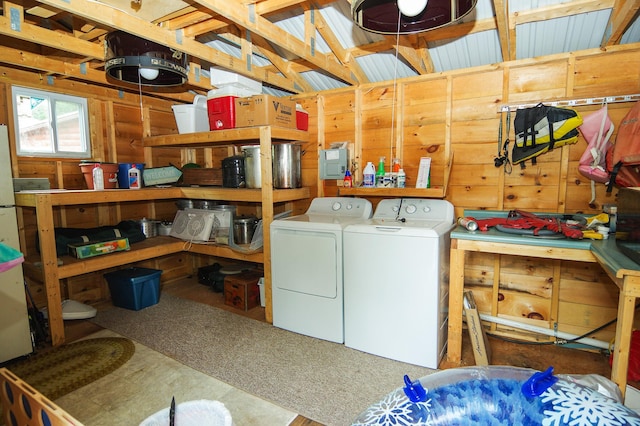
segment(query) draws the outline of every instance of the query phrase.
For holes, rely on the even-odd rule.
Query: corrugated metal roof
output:
[[[606,8],[590,12],[525,23],[516,26],[516,37],[515,60],[599,47],[607,30],[611,9]],[[470,33],[455,39],[428,41],[427,46],[434,73],[503,62],[498,30],[492,29],[484,31]],[[313,21],[319,13],[344,50],[387,41],[391,47],[395,42],[393,36],[385,36],[363,30],[352,22],[349,2],[337,1],[310,12]],[[418,71],[392,49],[358,56],[356,62],[371,83],[418,75]],[[299,40],[304,40],[305,20],[302,8],[294,8],[268,18],[276,25]],[[343,87],[348,84],[322,71],[302,71],[301,75],[315,91],[321,91]],[[540,8],[558,6],[572,2],[568,0],[535,0],[531,1],[509,0],[509,14],[524,13]],[[464,22],[470,22],[493,19],[495,14],[492,0],[478,0],[475,10],[464,18]],[[239,58],[240,47],[236,44],[213,39],[205,43]],[[627,30],[622,38],[621,44],[640,42],[640,25],[637,18],[634,24]],[[331,48],[316,29],[312,49],[323,54],[332,54]],[[275,45],[274,51],[291,61],[297,60],[296,56]],[[265,58],[254,55],[253,63],[262,66],[269,63]]]

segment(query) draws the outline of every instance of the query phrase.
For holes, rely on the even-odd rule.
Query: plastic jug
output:
[[[372,162],[368,162],[363,172],[363,187],[367,187],[371,188],[375,187],[375,175],[376,171],[374,166]]]

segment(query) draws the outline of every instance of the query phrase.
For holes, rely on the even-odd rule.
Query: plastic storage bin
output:
[[[160,278],[162,271],[154,269],[138,267],[134,267],[103,274],[108,283],[113,305],[119,307],[136,311],[157,304],[160,296]]]
[[[202,95],[196,95],[193,100],[193,104],[173,105],[172,107],[179,133],[182,134],[188,133],[209,131],[209,125],[207,115],[207,97]]]

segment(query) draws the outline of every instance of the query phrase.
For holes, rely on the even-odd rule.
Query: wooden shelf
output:
[[[192,199],[211,199],[229,201],[262,202],[262,189],[254,189],[213,187],[169,187],[167,188],[143,188],[139,190],[115,189],[101,191],[85,190],[57,190],[27,191],[15,193],[17,205],[21,207],[35,207],[46,198],[46,202],[52,206],[77,205],[155,200],[187,198]],[[307,198],[310,196],[309,188],[299,188],[295,189],[283,189],[273,190],[273,202],[284,202]]]
[[[354,188],[339,188],[338,193],[341,196],[353,196],[376,197],[402,197],[407,198],[411,197],[416,198],[438,198],[440,199],[445,197],[445,187],[439,187],[425,188]]]
[[[229,201],[240,201],[261,203],[263,195],[261,189],[226,188],[218,187],[182,187],[180,189],[182,198],[199,199],[211,199]],[[309,188],[299,188],[295,189],[284,189],[272,191],[273,202],[284,202],[307,198],[310,196]]]
[[[37,207],[40,205],[57,206],[108,203],[183,198],[181,188],[175,187],[170,188],[142,188],[138,190],[120,189],[109,189],[101,191],[87,190],[53,190],[31,191],[23,191],[15,193],[16,205],[22,207]]]
[[[142,188],[138,190],[110,189],[101,191],[85,190],[57,190],[20,192],[15,194],[17,207],[35,209],[41,251],[39,261],[31,259],[24,264],[26,273],[39,279],[44,283],[49,313],[49,327],[53,345],[64,344],[64,326],[62,316],[60,279],[116,267],[184,251],[213,256],[262,263],[265,271],[266,313],[267,321],[271,321],[270,290],[270,241],[268,231],[263,234],[263,251],[250,253],[236,251],[226,246],[207,244],[194,244],[171,237],[154,237],[132,245],[130,250],[87,259],[76,259],[68,256],[64,256],[64,264],[58,266],[55,239],[54,207],[80,205],[132,202],[142,202],[185,198],[194,199],[211,199],[261,204],[263,227],[267,231],[274,215],[273,204],[309,198],[310,188],[286,189],[272,189],[271,149],[272,141],[282,140],[297,141],[308,141],[308,132],[267,126],[145,138],[144,147],[172,147],[177,148],[219,146],[244,143],[259,143],[262,151],[262,177],[263,187],[259,189],[243,189],[216,187],[186,187]]]
[[[262,262],[264,267],[265,317],[268,322],[272,321],[270,240],[269,229],[274,217],[274,204],[310,198],[310,188],[286,189],[273,189],[273,174],[272,146],[275,142],[294,141],[309,142],[309,132],[272,126],[251,127],[185,134],[156,136],[144,139],[145,155],[148,164],[153,165],[152,148],[173,148],[184,149],[232,146],[245,144],[260,145],[261,189],[244,189],[209,187],[195,187],[181,188],[182,197],[189,198],[215,199],[229,201],[249,202],[259,204],[261,208],[263,228],[263,253],[246,254],[223,248],[204,245],[194,245],[188,249],[197,253],[238,259],[238,256],[245,256],[240,259]]]
[[[304,141],[309,141],[309,132],[278,127],[266,126],[260,126],[258,127],[253,127],[232,129],[193,133],[168,135],[148,137],[144,139],[144,147],[182,147],[186,146],[190,147],[220,145],[239,144],[259,141],[264,132],[270,132],[271,140]]]

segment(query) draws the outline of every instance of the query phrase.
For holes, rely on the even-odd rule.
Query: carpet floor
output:
[[[114,307],[98,313],[93,322],[143,344],[188,366],[240,389],[326,425],[349,425],[360,413],[394,389],[403,386],[403,376],[407,374],[414,379],[430,374],[433,370],[378,357],[348,348],[343,345],[313,338],[284,330],[207,305],[163,294],[158,304],[139,311],[133,311]]]

